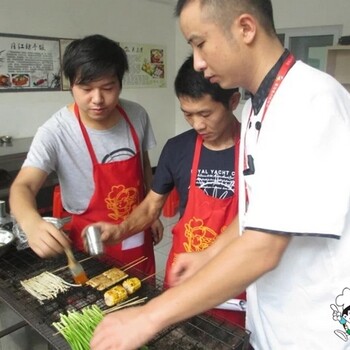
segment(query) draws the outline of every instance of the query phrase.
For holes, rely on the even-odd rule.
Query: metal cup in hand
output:
[[[91,225],[86,228],[85,237],[85,241],[87,249],[89,254],[94,256],[103,254],[104,252],[104,247],[101,238],[101,231],[99,227],[97,226]]]

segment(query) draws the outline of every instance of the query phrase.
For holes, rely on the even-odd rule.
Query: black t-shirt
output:
[[[159,194],[168,194],[175,186],[179,193],[180,203],[179,209],[181,217],[182,216],[187,203],[191,171],[197,133],[192,129],[168,140],[162,151],[153,180],[152,186],[152,190]],[[225,198],[233,196],[235,189],[235,171],[234,167],[235,161],[235,146],[224,150],[216,151],[210,150],[202,146],[196,182],[197,186],[203,189],[206,194],[218,198]]]

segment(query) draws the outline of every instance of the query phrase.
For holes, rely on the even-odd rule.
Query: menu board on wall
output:
[[[138,44],[134,43],[120,42],[120,46],[124,49],[127,55],[129,64],[129,70],[125,75],[123,82],[123,88],[166,87],[166,50],[165,46],[146,44]]]
[[[59,39],[19,35],[5,34],[0,34],[0,91],[10,91],[61,90],[60,55],[60,50]]]
[[[0,33],[0,92],[29,91],[46,91],[69,90],[70,86],[68,80],[63,76],[61,65],[63,54],[68,44],[75,39],[54,38]],[[127,55],[129,64],[129,71],[124,75],[123,88],[159,88],[166,87],[166,47],[160,45],[122,42],[118,43],[125,51]]]

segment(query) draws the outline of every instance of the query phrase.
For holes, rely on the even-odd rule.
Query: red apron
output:
[[[177,254],[185,252],[194,252],[203,250],[207,248],[212,244],[219,234],[223,232],[236,216],[238,211],[238,196],[239,190],[238,186],[239,142],[238,140],[235,145],[235,162],[234,166],[236,177],[235,188],[235,192],[233,197],[221,199],[206,195],[203,190],[196,186],[196,180],[202,144],[203,142],[201,137],[197,135],[190,182],[187,204],[183,215],[172,231],[173,235],[173,243],[169,255],[166,267],[165,280],[165,286],[168,286],[168,275],[172,265]],[[245,321],[245,312],[237,311],[212,309],[210,313],[231,323],[237,324],[244,327]],[[245,292],[236,298],[245,299]]]
[[[84,250],[83,242],[81,236],[82,229],[90,224],[100,221],[104,221],[116,224],[121,223],[144,198],[144,188],[139,141],[136,133],[125,111],[119,106],[116,107],[129,126],[132,135],[136,150],[136,155],[126,160],[100,164],[98,162],[89,137],[85,127],[81,121],[79,110],[75,103],[74,110],[79,122],[93,165],[93,176],[95,189],[88,206],[84,213],[73,215],[70,236],[76,248],[80,250]],[[144,262],[139,264],[135,267],[148,275],[155,273],[155,264],[152,235],[149,230],[137,234],[125,240],[119,244],[111,246],[105,246],[106,256],[111,259],[124,264],[131,262],[140,257],[144,256],[149,258]]]

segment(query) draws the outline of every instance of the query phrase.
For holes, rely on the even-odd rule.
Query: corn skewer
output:
[[[142,303],[149,298],[147,297],[146,297],[139,299],[139,297],[135,297],[127,301],[121,303],[115,306],[103,311],[103,314],[107,314],[129,306],[136,305]]]

